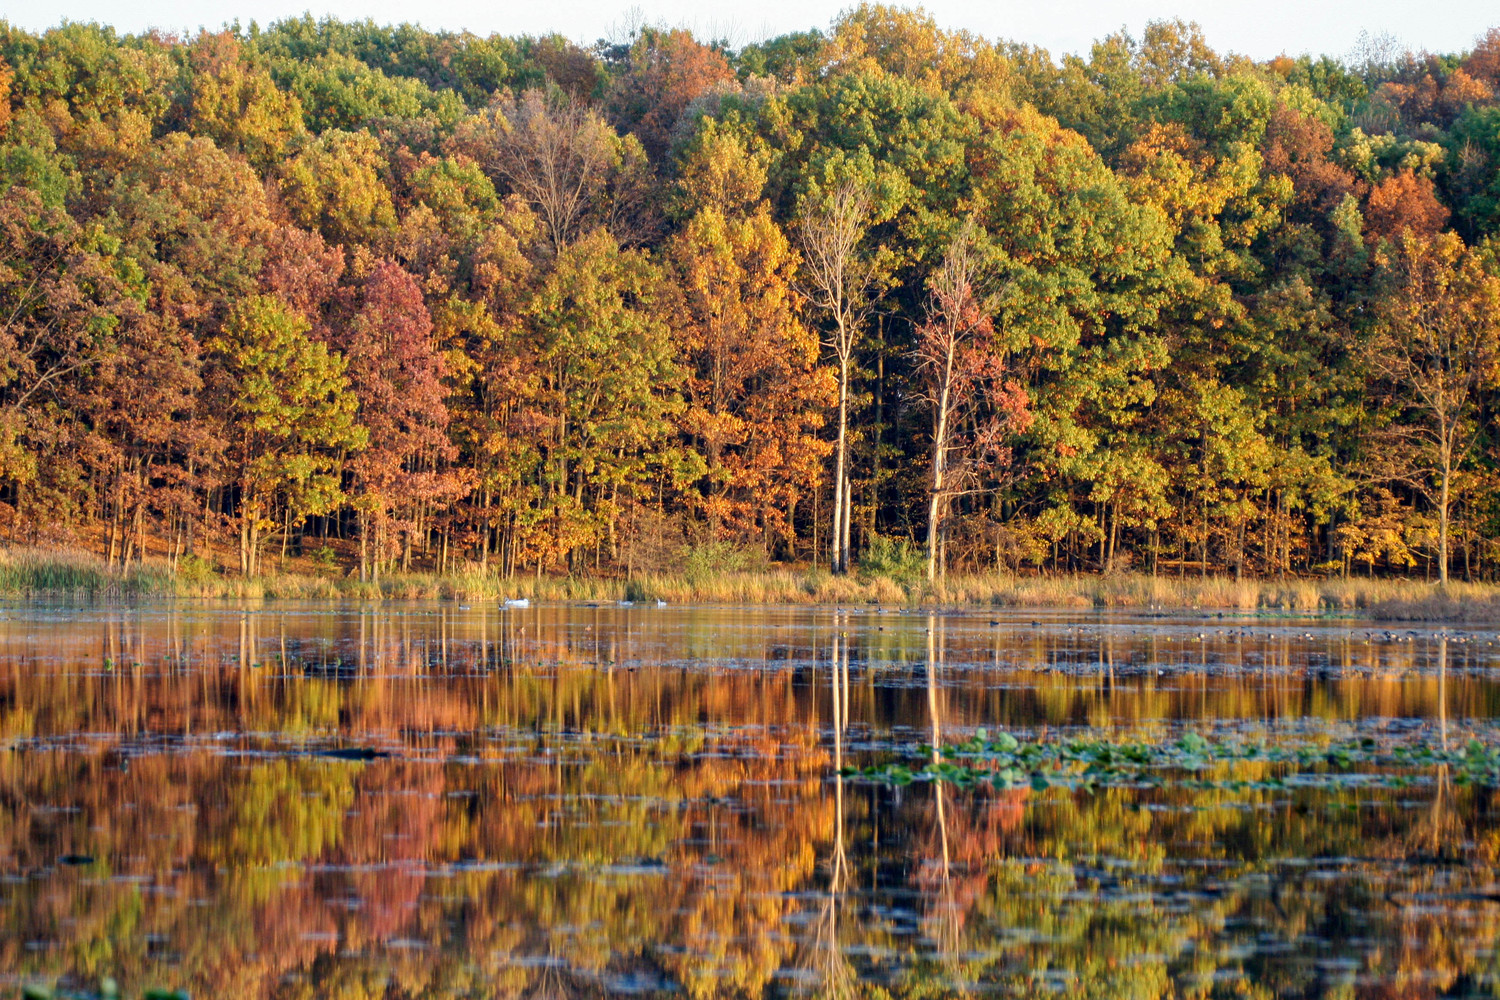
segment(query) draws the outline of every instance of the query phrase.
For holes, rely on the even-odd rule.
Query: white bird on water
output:
[[[506,599],[502,601],[502,606],[506,608],[527,608],[531,605],[529,599],[525,598],[514,598],[512,599]]]

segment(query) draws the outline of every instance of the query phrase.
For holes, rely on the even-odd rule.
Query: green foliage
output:
[[[301,515],[330,511],[341,501],[339,459],[342,454],[365,445],[367,431],[356,422],[357,399],[349,389],[344,359],[308,337],[309,323],[274,296],[256,295],[234,306],[220,335],[206,344],[214,359],[210,380],[224,419],[231,470],[241,489],[241,569],[250,573],[256,568],[257,546],[273,501],[278,497]]]
[[[191,586],[200,586],[214,579],[217,575],[216,567],[209,559],[197,553],[186,553],[178,560],[177,571],[178,579]]]
[[[921,549],[906,539],[893,538],[876,534],[869,539],[858,557],[857,566],[861,574],[874,577],[885,577],[900,582],[910,582],[920,579],[925,573],[925,557]]]
[[[450,90],[434,91],[416,79],[389,76],[349,55],[330,54],[311,60],[277,61],[272,72],[278,83],[293,95],[304,110],[306,128],[319,134],[330,130],[354,130],[383,119],[430,119],[440,128],[449,128],[467,112],[463,101]]]
[[[713,541],[685,547],[682,551],[679,564],[681,573],[689,580],[703,580],[725,575],[739,573],[756,568],[763,560],[763,556],[727,541]]]
[[[736,54],[736,68],[742,78],[754,76],[772,77],[790,84],[799,84],[814,78],[821,69],[820,55],[827,41],[822,32],[815,28],[807,31],[786,34],[764,41],[747,45]]]
[[[308,144],[283,169],[282,189],[285,200],[297,219],[306,227],[319,229],[330,241],[356,243],[371,241],[395,225],[396,219],[390,191],[380,176],[381,157],[377,140],[367,133],[330,129]]]
[[[38,114],[30,109],[24,109],[10,119],[4,143],[0,145],[0,192],[18,186],[35,191],[49,208],[61,208],[79,185],[70,158],[59,153],[52,134]]]

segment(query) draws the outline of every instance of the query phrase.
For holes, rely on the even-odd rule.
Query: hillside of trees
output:
[[[305,18],[183,38],[70,23],[37,36],[0,23],[0,537],[14,545],[83,545],[115,564],[216,553],[248,575],[291,553],[343,559],[363,576],[474,563],[499,574],[608,573],[778,561],[843,569],[907,545],[930,553],[927,569],[1495,576],[1500,560],[1500,28],[1459,54],[1407,53],[1371,38],[1352,56],[1254,61],[1210,50],[1195,27],[1169,21],[1100,41],[1085,58],[943,30],[921,10],[861,5],[830,26],[733,49],[660,28],[585,49],[560,38],[479,36]]]

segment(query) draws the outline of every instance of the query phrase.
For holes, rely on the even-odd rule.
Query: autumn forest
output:
[[[863,5],[821,29],[736,47],[650,26],[586,48],[558,37],[489,37],[306,18],[178,37],[70,23],[36,36],[0,22],[0,535],[11,545],[83,547],[112,564],[212,565],[250,576],[302,558],[360,577],[475,567],[506,577],[798,564],[837,572],[882,564],[933,577],[949,571],[1370,575],[1495,579],[1500,555],[1500,27],[1459,53],[1411,52],[1369,35],[1352,54],[1256,61],[1210,49],[1195,26],[1162,21],[1074,56],[948,30],[918,9]]]

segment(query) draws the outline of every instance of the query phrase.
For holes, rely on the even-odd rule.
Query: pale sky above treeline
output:
[[[1265,60],[1282,53],[1347,56],[1364,33],[1390,36],[1415,51],[1450,52],[1466,51],[1485,29],[1500,22],[1500,8],[1491,0],[1442,0],[1422,3],[1411,0],[932,0],[924,5],[944,28],[971,30],[992,39],[1006,39],[1042,46],[1056,56],[1070,52],[1086,53],[1094,40],[1123,28],[1138,36],[1149,20],[1179,18],[1199,23],[1215,49]],[[581,43],[623,36],[631,26],[643,23],[690,28],[702,39],[725,39],[734,47],[792,31],[825,28],[849,0],[762,0],[753,4],[705,3],[701,0],[647,0],[639,5],[613,0],[555,0],[545,3],[496,3],[491,0],[428,0],[417,6],[406,0],[154,0],[58,0],[49,4],[2,0],[0,17],[29,30],[41,30],[65,20],[102,22],[130,34],[152,28],[189,33],[234,22],[264,24],[305,13],[348,20],[369,18],[381,23],[417,22],[429,29],[512,35],[559,33]]]

